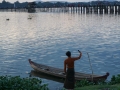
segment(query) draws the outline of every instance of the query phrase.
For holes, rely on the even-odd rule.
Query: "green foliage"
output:
[[[118,85],[94,85],[82,87],[75,88],[75,90],[120,90],[120,84],[116,84]]]
[[[29,77],[25,78],[21,78],[20,76],[11,77],[13,76],[0,76],[0,90],[49,90],[48,87],[48,85],[46,84],[42,84],[42,80],[37,78],[27,78]],[[89,86],[92,88],[91,86],[99,85],[98,89],[99,87],[99,89],[102,88],[109,88],[107,87],[111,88],[116,88],[109,85],[111,85],[120,84],[120,74],[116,75],[118,76],[113,75],[110,81],[107,82],[103,81],[103,82],[101,81],[96,83],[90,82],[86,80],[77,81],[75,85],[76,88],[80,87]],[[116,87],[117,89],[115,90],[120,90],[120,87]],[[62,90],[64,90],[63,88]],[[111,89],[113,90],[115,89]]]
[[[86,79],[82,79],[84,80],[78,81],[76,82],[75,87],[81,87],[94,85],[107,85],[108,82],[107,82],[100,80],[98,82],[94,82],[88,81]]]
[[[82,87],[92,85],[96,84],[95,83],[87,81],[85,78],[84,80],[78,81],[76,82],[75,87]]]
[[[108,83],[112,85],[116,84],[120,84],[120,74],[116,75],[118,76],[113,75],[110,82]]]
[[[120,74],[116,75],[118,76],[113,75],[110,81],[106,82],[107,81],[100,81],[95,83],[87,81],[88,80],[83,80],[76,82],[75,86],[76,88],[79,87],[89,86],[92,85],[90,86],[96,85],[100,85],[100,87],[106,85],[104,86],[109,85],[111,85],[120,84]],[[118,90],[120,90],[119,88]]]
[[[22,78],[19,76],[11,77],[13,76],[0,76],[0,90],[49,90],[47,86],[47,84],[43,84],[42,86],[42,80],[40,80],[36,78]]]

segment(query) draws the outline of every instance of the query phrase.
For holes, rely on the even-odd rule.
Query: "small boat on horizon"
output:
[[[11,19],[7,18],[6,20],[9,21]]]
[[[49,66],[41,64],[31,61],[31,59],[28,59],[29,62],[31,66],[36,72],[40,73],[44,73],[44,74],[52,76],[56,78],[65,79],[66,77],[65,73],[64,75],[64,70],[62,69]],[[77,81],[84,80],[84,79],[89,81],[96,82],[101,81],[105,81],[109,75],[109,73],[107,73],[104,75],[97,75],[93,74],[92,76],[92,74],[88,74],[79,72],[75,72],[75,80]]]

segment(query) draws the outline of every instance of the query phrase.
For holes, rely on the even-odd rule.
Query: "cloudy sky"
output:
[[[13,2],[17,1],[21,2],[25,2],[28,1],[26,2],[39,1],[62,1],[75,2],[84,2],[95,1],[97,0],[5,0],[5,1],[13,3]],[[0,0],[1,3],[3,0]],[[120,1],[120,0],[116,0],[119,1]],[[112,0],[110,0],[110,1],[111,1]]]

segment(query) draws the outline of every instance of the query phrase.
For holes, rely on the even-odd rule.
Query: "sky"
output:
[[[25,2],[28,1],[26,2],[39,1],[61,1],[74,2],[85,2],[94,1],[98,1],[96,0],[5,0],[5,1],[13,3],[17,1],[19,1],[21,4],[21,2]],[[2,1],[4,0],[0,0],[0,4]],[[120,0],[116,0],[119,1],[120,1]],[[106,1],[107,0],[105,0],[105,1]],[[110,0],[110,1],[111,1],[112,0]]]

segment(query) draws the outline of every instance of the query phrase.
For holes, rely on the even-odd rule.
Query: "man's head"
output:
[[[67,51],[66,54],[68,57],[71,57],[71,52],[69,51]]]

